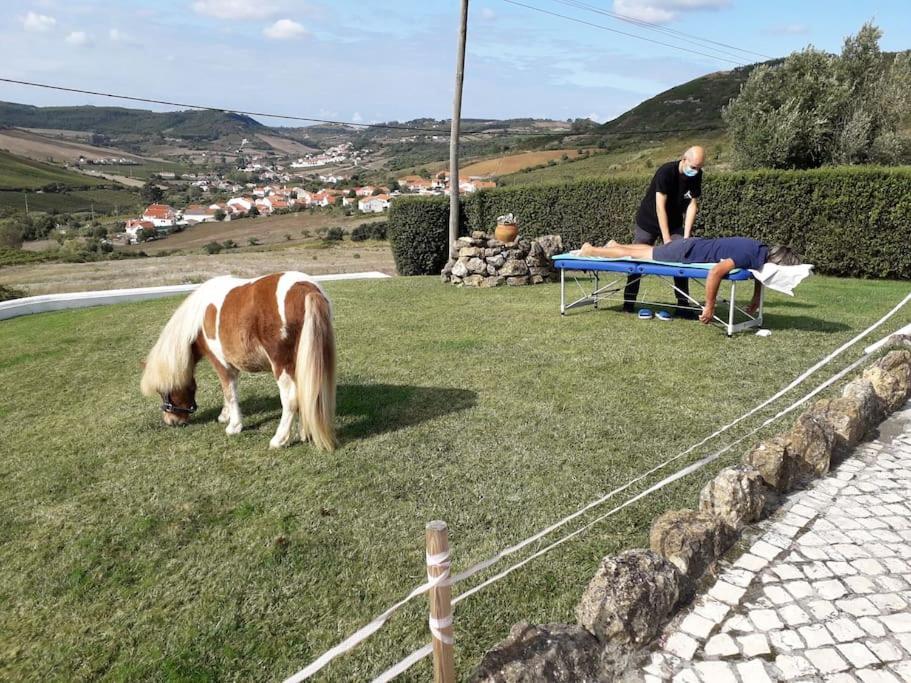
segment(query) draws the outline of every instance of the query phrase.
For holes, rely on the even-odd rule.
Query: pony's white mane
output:
[[[201,329],[208,304],[212,303],[212,294],[214,290],[223,289],[229,280],[235,280],[229,276],[212,279],[204,283],[182,302],[167,323],[147,357],[141,383],[141,390],[145,395],[166,394],[174,390],[188,385],[193,375],[192,345]]]

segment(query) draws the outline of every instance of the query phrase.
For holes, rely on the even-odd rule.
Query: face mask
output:
[[[685,164],[684,166],[683,173],[688,177],[694,177],[700,173],[698,169],[691,168],[691,167]]]

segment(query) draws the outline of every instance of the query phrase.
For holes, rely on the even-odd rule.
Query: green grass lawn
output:
[[[558,315],[559,286],[470,290],[441,285],[435,277],[326,284],[335,307],[339,358],[339,419],[342,447],[328,455],[299,444],[277,453],[266,448],[280,416],[277,389],[269,376],[243,376],[239,388],[247,429],[230,438],[216,422],[221,396],[209,367],[200,373],[199,412],[187,429],[163,428],[155,401],[139,395],[140,361],[175,307],[176,299],[33,316],[0,323],[0,444],[0,678],[10,680],[276,680],[295,671],[365,623],[423,580],[423,531],[427,520],[449,521],[456,571],[538,530],[693,443],[758,403],[890,309],[908,291],[907,283],[813,278],[801,285],[797,299],[772,294],[767,309],[768,339],[747,334],[728,339],[720,330],[685,321],[644,322],[610,309]],[[574,621],[573,609],[602,555],[645,544],[652,517],[669,508],[692,506],[704,481],[747,450],[739,447],[722,461],[649,497],[460,604],[456,612],[458,668],[462,678],[515,621]],[[320,680],[364,680],[427,641],[425,601],[417,600],[356,651],[332,663]],[[760,416],[691,456],[695,459],[759,424]],[[424,661],[404,678],[427,681],[430,669]],[[910,321],[907,309],[887,326],[889,331]],[[851,354],[816,381],[857,357]]]

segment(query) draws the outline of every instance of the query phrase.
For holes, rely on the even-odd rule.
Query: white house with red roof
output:
[[[237,213],[239,212],[246,213],[255,205],[252,199],[245,197],[233,197],[227,201],[227,206],[231,208]]]
[[[338,196],[325,190],[320,190],[320,191],[312,195],[310,204],[325,207],[335,204]]]
[[[171,206],[164,204],[151,204],[145,210],[142,215],[142,220],[151,222],[156,228],[161,227],[173,227],[177,222],[177,213]]]
[[[134,244],[138,242],[138,230],[143,229],[151,231],[156,231],[153,222],[139,219],[132,219],[127,221],[126,221],[124,233],[125,232],[129,243]]]
[[[182,215],[183,220],[190,224],[205,222],[216,222],[215,213],[216,209],[199,205],[189,205],[183,210]]]
[[[367,213],[380,213],[389,208],[390,202],[390,197],[385,194],[381,194],[363,198],[357,202],[359,211]]]

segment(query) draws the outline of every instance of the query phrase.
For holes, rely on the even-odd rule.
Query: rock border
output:
[[[473,231],[470,236],[460,237],[450,245],[450,257],[441,273],[441,282],[470,287],[521,286],[549,282],[555,279],[556,272],[553,266],[553,257],[563,251],[562,237],[558,235],[544,235],[531,240],[520,236],[515,241],[505,243],[481,231]]]
[[[864,369],[861,376],[847,383],[839,397],[818,400],[799,416],[789,431],[769,438],[743,455],[742,464],[724,468],[699,492],[698,509],[670,510],[655,519],[650,530],[649,549],[634,549],[603,558],[576,608],[577,624],[530,625],[524,622],[515,625],[507,638],[485,654],[470,678],[477,683],[515,683],[545,680],[560,683],[577,683],[624,679],[627,674],[635,678],[632,667],[675,614],[692,599],[697,582],[711,576],[715,563],[733,547],[745,526],[771,514],[780,496],[829,471],[832,462],[843,458],[890,414],[900,408],[911,398],[911,335],[892,335],[884,348],[894,348]]]

